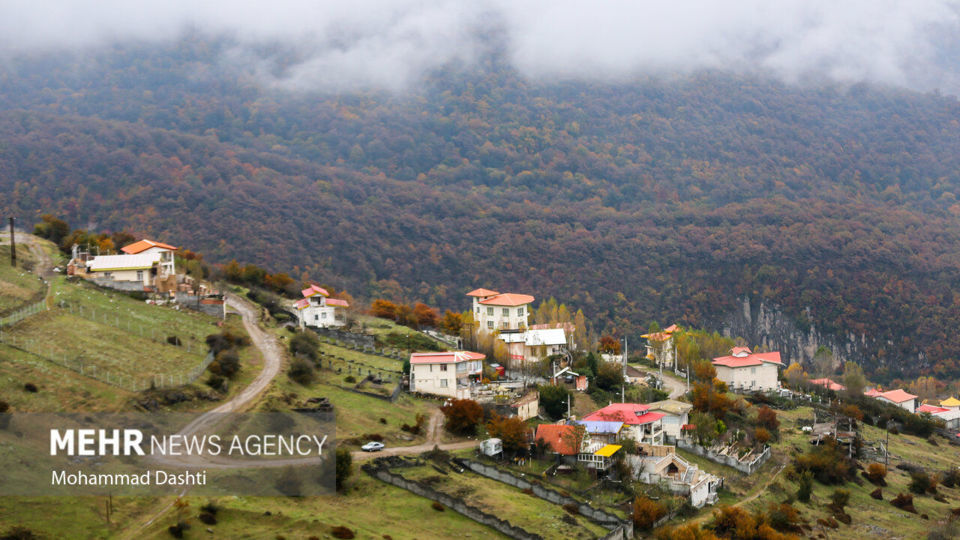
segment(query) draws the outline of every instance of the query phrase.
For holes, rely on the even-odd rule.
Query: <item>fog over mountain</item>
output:
[[[282,0],[267,3],[173,0],[162,2],[55,0],[42,3],[14,0],[0,3],[0,48],[6,58],[40,52],[75,55],[79,64],[89,49],[126,41],[172,41],[188,30],[232,37],[239,46],[222,55],[221,62],[254,71],[270,83],[293,89],[340,91],[369,88],[403,91],[429,70],[453,64],[469,68],[492,47],[502,50],[520,72],[529,77],[617,80],[643,73],[667,74],[702,69],[771,73],[788,82],[870,82],[956,94],[960,88],[956,58],[960,33],[960,3],[953,0],[856,0],[838,3],[818,0],[712,2],[703,0],[666,4],[660,3],[485,0],[471,3],[454,0],[364,0],[347,3]]]

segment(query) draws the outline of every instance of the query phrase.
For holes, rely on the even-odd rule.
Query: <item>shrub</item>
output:
[[[916,513],[916,510],[913,504],[913,499],[912,495],[900,493],[891,501],[892,505],[903,510],[913,513]]]
[[[217,391],[223,390],[227,379],[215,373],[211,373],[205,383],[210,387]]]
[[[799,486],[797,494],[797,500],[804,502],[809,502],[813,486],[813,475],[808,471],[800,474],[798,481],[799,481]]]
[[[941,478],[940,483],[945,486],[949,488],[954,488],[955,486],[960,485],[960,469],[952,468],[944,473]]]
[[[911,481],[909,487],[910,491],[915,494],[923,494],[931,490],[935,492],[936,488],[936,484],[926,472],[913,472],[911,475]]]
[[[182,346],[182,342],[178,336],[172,335],[174,336],[169,336],[166,338],[166,342],[171,345],[178,346]]]
[[[471,435],[475,433],[477,425],[483,420],[483,409],[478,403],[472,400],[465,399],[463,400],[452,400],[443,406],[441,410],[445,417],[445,429],[452,433],[459,435]]]
[[[765,444],[771,440],[772,436],[770,432],[766,428],[762,427],[757,427],[754,433],[754,438],[757,442],[761,444]]]
[[[10,406],[6,401],[0,400],[0,414],[6,413],[10,408]]]
[[[29,382],[24,384],[24,390],[31,393],[37,393],[38,391],[38,387],[33,383]]]
[[[207,503],[200,507],[201,512],[206,512],[215,515],[217,514],[220,508],[212,501],[208,501]]]
[[[538,388],[540,395],[540,403],[544,408],[545,412],[553,419],[561,418],[567,411],[567,400],[572,398],[572,394],[566,387],[559,385],[551,385],[543,385]]]
[[[168,532],[175,538],[183,538],[185,532],[190,526],[186,523],[182,522],[178,522],[177,524],[168,527]]]
[[[793,464],[798,473],[809,471],[817,481],[825,485],[841,484],[854,477],[855,471],[853,465],[834,439],[828,438],[823,441],[821,445],[810,449],[807,453],[795,457]]]
[[[344,447],[338,447],[335,454],[336,458],[336,490],[341,492],[341,490],[352,473],[352,455],[348,449]]]
[[[882,489],[878,487],[870,494],[871,497],[877,500],[883,500],[882,493]]]
[[[758,409],[758,417],[757,421],[759,426],[766,428],[769,432],[774,433],[778,431],[780,423],[774,410],[765,405]]]
[[[311,384],[315,378],[315,372],[313,366],[310,361],[300,357],[296,357],[291,363],[288,372],[289,378],[297,383],[305,386]]]
[[[435,510],[440,512],[445,511],[444,507],[441,503],[434,501],[431,506],[431,508]]]
[[[347,383],[352,384],[356,383],[356,379],[354,376],[350,375],[349,375],[343,380]]]
[[[868,465],[864,476],[872,483],[879,486],[886,486],[885,478],[887,474],[886,465],[878,463],[872,463]]]
[[[40,538],[30,530],[24,527],[16,526],[3,533],[0,539],[4,540],[34,540]]]
[[[210,525],[214,525],[217,523],[217,519],[214,514],[207,512],[201,512],[198,517],[199,520],[205,524]]]
[[[387,420],[385,418],[381,417],[380,419],[379,417],[379,423],[385,425],[387,424]]]
[[[778,531],[783,532],[797,531],[799,528],[800,518],[800,514],[792,505],[785,503],[777,504],[771,503],[768,508],[766,519],[772,527]]]
[[[665,506],[644,496],[640,496],[635,498],[632,506],[634,526],[640,530],[649,530],[657,520],[666,515],[667,511]]]
[[[331,534],[334,538],[343,539],[347,540],[355,538],[355,533],[350,529],[344,526],[336,526],[331,529]]]
[[[240,363],[239,356],[235,349],[223,350],[216,354],[215,358],[215,362],[211,363],[211,370],[215,373],[231,379],[240,371]],[[218,365],[218,370],[214,371],[212,367],[214,364]]]
[[[313,331],[301,331],[291,338],[288,346],[292,356],[304,358],[312,362],[316,362],[319,357],[320,342],[318,337]]]
[[[287,466],[274,483],[274,486],[282,495],[294,497],[298,497],[302,495],[302,481],[300,476],[293,467]]]

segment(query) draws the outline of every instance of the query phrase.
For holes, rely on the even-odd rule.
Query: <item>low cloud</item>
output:
[[[767,72],[789,81],[872,82],[955,93],[960,89],[957,60],[960,50],[960,4],[952,0],[852,0],[841,2],[814,0],[745,0],[723,3],[695,0],[680,3],[477,0],[372,0],[338,3],[303,0],[279,0],[268,3],[170,0],[149,3],[120,0],[54,0],[42,2],[8,0],[0,4],[0,49],[6,56],[65,50],[80,54],[89,49],[124,41],[175,41],[188,28],[216,35],[228,35],[240,45],[223,60],[248,63],[248,67],[286,87],[337,91],[364,87],[400,90],[413,84],[425,71],[451,63],[468,68],[492,48],[503,51],[520,72],[530,77],[616,80],[646,73],[669,73],[708,69]],[[269,43],[295,50],[294,61],[263,52]]]

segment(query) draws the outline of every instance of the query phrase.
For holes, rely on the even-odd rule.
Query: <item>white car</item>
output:
[[[361,447],[362,450],[368,452],[374,452],[382,450],[386,446],[382,443],[378,442],[368,442]]]

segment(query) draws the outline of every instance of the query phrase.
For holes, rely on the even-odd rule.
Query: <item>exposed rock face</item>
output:
[[[876,339],[850,334],[843,336],[822,333],[813,325],[807,330],[801,329],[792,317],[786,314],[777,306],[743,297],[739,299],[741,303],[741,309],[727,315],[720,324],[720,332],[729,337],[739,336],[745,338],[751,347],[764,347],[769,350],[780,351],[785,365],[800,361],[807,363],[811,362],[817,350],[822,346],[829,348],[833,354],[834,361],[838,367],[848,360],[856,361],[865,367],[876,364]]]

